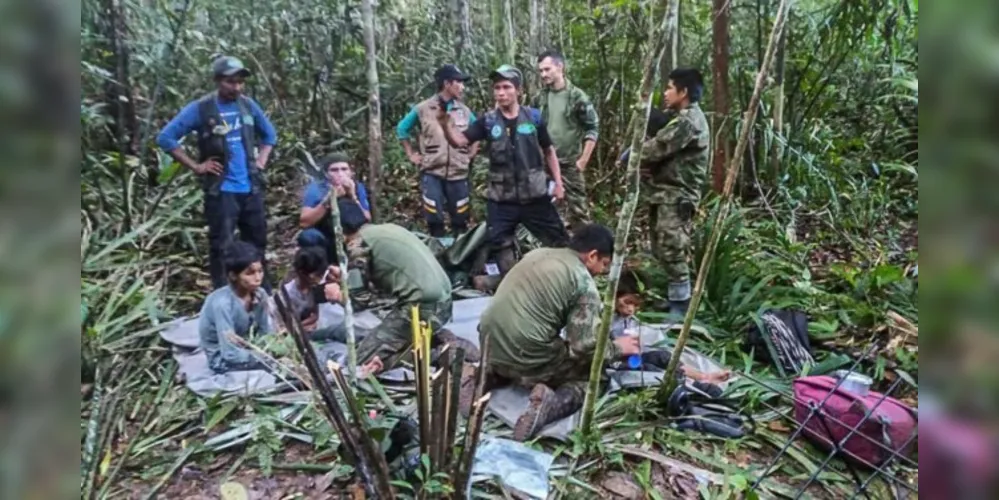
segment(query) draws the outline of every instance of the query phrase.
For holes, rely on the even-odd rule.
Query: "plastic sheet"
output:
[[[552,455],[529,448],[521,443],[501,438],[484,437],[477,448],[472,469],[472,483],[490,478],[497,478],[504,486],[534,498],[541,499],[547,498],[549,490],[549,471],[554,460]],[[470,490],[466,494],[466,498],[471,498]]]

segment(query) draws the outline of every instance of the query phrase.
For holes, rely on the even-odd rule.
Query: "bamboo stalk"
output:
[[[420,442],[420,449],[421,455],[429,455],[430,423],[429,400],[429,375],[424,358],[425,354],[424,349],[425,343],[423,339],[425,331],[420,322],[418,306],[413,305],[411,309],[411,326],[413,334],[412,350],[414,361],[414,369],[416,377],[417,401],[417,408]]]
[[[388,467],[381,452],[373,453],[373,443],[370,436],[366,433],[363,420],[355,419],[355,426],[351,426],[345,417],[330,383],[321,368],[311,344],[306,337],[298,317],[290,312],[290,299],[285,287],[279,287],[276,305],[293,338],[313,381],[313,387],[318,390],[323,400],[325,413],[339,436],[348,453],[352,454],[356,462],[356,468],[362,479],[366,493],[372,498],[385,499],[394,498],[390,483]],[[343,395],[351,411],[356,414],[359,410],[345,381],[337,379],[338,373],[333,376],[344,390]]]
[[[431,431],[430,434],[431,441],[428,445],[430,457],[431,474],[440,470],[441,458],[443,453],[444,437],[444,427],[446,424],[446,397],[443,393],[448,385],[449,371],[445,369],[441,368],[431,378],[431,386],[432,390],[431,407],[432,408],[430,426]]]
[[[447,390],[446,421],[444,428],[444,449],[441,458],[441,470],[446,470],[451,462],[457,429],[459,398],[461,386],[462,368],[464,364],[465,353],[463,349],[458,348],[452,351],[449,368],[450,372],[450,384]]]
[[[352,382],[356,382],[357,370],[356,338],[352,305],[349,294],[348,277],[348,260],[335,189],[331,189],[323,203],[329,203],[330,217],[329,217],[334,234],[336,253],[339,260],[340,277],[339,282],[343,298],[344,318],[344,326],[347,338],[348,356],[348,373]],[[324,175],[315,162],[311,154],[307,152],[300,142],[297,146],[301,157],[313,175]]]
[[[706,278],[710,270],[721,235],[724,221],[731,207],[733,186],[740,170],[745,151],[748,146],[763,90],[766,85],[766,79],[776,51],[777,42],[782,34],[785,24],[789,7],[789,0],[781,0],[773,26],[763,62],[757,74],[754,90],[743,118],[743,126],[734,153],[731,158],[723,187],[721,203],[717,212],[709,242],[701,261],[689,307],[672,353],[672,357],[665,373],[674,373],[690,333],[694,317],[699,306]],[[666,382],[661,386],[659,395],[663,397],[671,394],[677,382],[674,377],[665,377]]]
[[[485,410],[491,397],[491,393],[489,393],[479,399],[474,403],[466,431],[465,440],[462,457],[458,465],[458,468],[453,476],[455,483],[455,494],[457,498],[466,498],[465,492],[470,482],[470,478],[474,461],[474,457],[480,438]]]
[[[630,155],[627,167],[628,193],[621,210],[615,236],[614,253],[608,280],[610,284],[603,298],[603,311],[600,325],[596,334],[596,342],[583,409],[581,425],[584,434],[591,434],[596,401],[599,397],[600,381],[603,374],[604,358],[610,331],[614,300],[627,251],[627,245],[633,217],[638,201],[640,186],[640,174],[639,170],[642,151],[658,66],[669,39],[666,35],[673,28],[669,25],[677,19],[672,13],[676,11],[676,5],[669,5],[666,10],[660,23],[651,30],[648,49],[643,64],[643,77],[630,123],[631,139]],[[671,0],[671,4],[675,4],[679,0]]]

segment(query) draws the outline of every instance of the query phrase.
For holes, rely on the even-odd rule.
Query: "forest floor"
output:
[[[116,463],[132,441],[138,441],[120,477],[110,488],[116,497],[141,498],[157,490],[165,498],[219,498],[219,485],[232,480],[244,485],[252,498],[363,498],[363,492],[346,465],[340,463],[335,453],[336,437],[314,405],[307,407],[293,424],[277,417],[278,406],[244,398],[199,399],[176,382],[165,396],[161,408],[167,409],[143,427],[134,415],[125,421],[106,461]],[[729,368],[767,382],[766,387],[744,380],[731,390],[755,419],[755,431],[740,439],[726,439],[672,429],[655,409],[659,406],[651,390],[623,394],[597,413],[601,441],[583,446],[576,436],[568,443],[541,440],[532,446],[551,452],[556,458],[551,485],[566,498],[721,498],[749,493],[750,486],[784,448],[796,426],[779,415],[790,410],[789,400],[773,388],[787,392],[789,384],[739,350],[739,335],[721,335],[710,338],[693,337],[691,346],[724,362]],[[836,458],[825,468],[826,453],[798,438],[779,457],[760,491],[761,496],[792,496],[813,475],[818,477],[805,491],[806,498],[844,498],[853,494],[857,486],[846,463]],[[892,328],[890,323],[838,326],[822,319],[816,326],[820,332],[817,351],[829,350],[857,355],[868,340],[880,344],[878,361],[868,368],[880,374],[875,388],[883,388],[915,367],[904,365],[892,349],[912,350],[905,327]],[[295,250],[294,237],[297,231],[298,186],[272,192],[269,256],[274,276],[284,277]],[[806,269],[814,269],[813,283],[818,283],[832,266],[857,260],[859,251],[855,238],[838,238],[800,251]],[[901,229],[890,258],[904,265],[915,252],[918,239],[915,223]],[[223,450],[204,446],[209,439],[246,424],[252,428],[244,442]],[[705,317],[713,333],[735,331],[735,323],[727,323],[720,301],[707,301]],[[794,231],[803,240],[828,232],[822,220],[800,220]],[[494,482],[476,485],[476,493],[501,498],[517,494]],[[747,284],[721,285],[747,301],[762,301]],[[887,481],[873,480],[868,492],[875,498],[894,498]],[[915,486],[917,469],[897,464],[891,471],[902,481]],[[392,218],[412,227],[415,213],[415,207],[399,206]],[[207,274],[202,271],[192,280],[193,297],[209,292]],[[677,460],[713,477],[712,485],[700,485],[690,470],[677,467]],[[912,385],[892,394],[915,407],[916,386]],[[487,432],[502,436],[511,432],[493,418],[487,418]],[[196,300],[180,306],[183,313],[196,312]],[[401,403],[411,396],[404,392],[391,395]],[[162,347],[162,364],[174,363]],[[375,400],[368,407],[383,410]]]

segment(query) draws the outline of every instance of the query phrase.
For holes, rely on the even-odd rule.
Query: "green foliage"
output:
[[[826,2],[796,1],[789,25],[783,130],[777,134],[771,117],[777,87],[768,88],[757,123],[741,122],[776,2],[736,2],[730,12],[730,103],[727,132],[713,139],[723,145],[741,126],[755,127],[741,183],[742,204],[727,220],[697,320],[709,327],[715,342],[698,339],[694,346],[786,392],[790,387],[740,349],[743,333],[766,308],[797,308],[808,312],[812,341],[820,346],[819,362],[838,360],[825,350],[883,340],[888,311],[917,320],[918,121],[917,3],[910,0]],[[116,34],[109,20],[110,2],[85,0],[81,22],[81,296],[83,379],[88,382],[117,356],[136,357],[146,379],[168,376],[157,361],[156,334],[164,321],[196,310],[208,289],[204,267],[207,245],[197,184],[193,176],[154,145],[159,128],[192,99],[212,89],[207,69],[211,55],[225,51],[240,57],[255,73],[246,90],[265,108],[279,130],[279,143],[268,169],[272,246],[280,248],[295,218],[302,179],[290,146],[301,141],[315,156],[336,149],[351,153],[360,178],[368,183],[364,54],[357,3],[333,1],[120,2],[125,31]],[[476,112],[492,106],[487,73],[506,60],[502,2],[471,2],[472,48],[459,57],[455,48],[457,23],[448,3],[392,0],[377,3],[379,74],[385,145],[380,198],[374,201],[385,219],[417,227],[416,175],[395,138],[394,126],[413,104],[433,94],[432,69],[445,62],[456,62],[472,76],[465,98]],[[547,2],[551,45],[567,53],[569,78],[592,97],[601,119],[601,137],[587,175],[597,221],[616,222],[625,189],[613,160],[619,155],[642,69],[638,67],[650,20],[639,1]],[[234,425],[253,423],[246,456],[268,474],[279,462],[286,425],[266,408],[231,399],[202,402],[178,390],[163,401],[164,412],[141,432],[128,466],[139,466],[157,481],[183,452],[184,431],[214,434]],[[682,2],[679,63],[700,68],[708,78],[703,108],[714,110],[710,2]],[[597,418],[623,421],[629,436],[669,435],[655,443],[682,453],[693,447],[680,434],[635,430],[658,415],[650,394],[640,394],[600,404]],[[872,369],[878,377],[892,373],[916,385],[918,353],[895,346],[883,349]],[[311,404],[290,428],[310,437],[317,454],[336,449],[337,437]],[[517,64],[529,75],[536,62],[527,49],[528,9],[518,2],[514,9]],[[597,439],[573,438],[570,455],[581,460],[596,454],[621,467],[629,460]],[[739,379],[730,392],[755,412],[776,401],[775,393]],[[707,197],[693,235],[695,269],[701,258],[717,202]],[[107,394],[122,394],[121,408],[139,408],[144,400],[114,380],[103,380],[92,403],[101,406]],[[473,214],[482,220],[485,163],[480,156],[473,171]],[[746,493],[746,478],[734,473],[711,495],[736,496]],[[424,469],[419,472],[424,492],[448,492],[449,481]],[[982,281],[982,276],[964,270],[951,275],[953,289]],[[794,473],[811,472],[812,460],[796,447],[792,453]],[[641,206],[634,229],[637,248],[648,245]],[[117,113],[125,102],[124,145],[118,139]],[[104,455],[93,438],[86,449],[91,461]],[[97,432],[100,422],[84,417],[84,432]],[[664,291],[661,275],[653,270],[653,293]],[[647,487],[650,471],[643,465],[635,476]],[[118,75],[119,58],[127,59],[127,75]],[[118,80],[128,88],[124,96],[114,92]],[[771,152],[779,147],[778,163],[770,164]],[[115,35],[128,54],[116,53]]]

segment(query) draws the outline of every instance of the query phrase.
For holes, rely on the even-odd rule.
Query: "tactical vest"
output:
[[[489,167],[486,198],[495,202],[512,202],[527,203],[548,196],[547,175],[544,166],[544,157],[539,141],[536,127],[540,122],[540,114],[535,109],[521,106],[514,133],[510,135],[504,118],[498,109],[487,112],[484,119],[489,142]]]
[[[421,127],[419,139],[419,148],[422,156],[421,171],[430,174],[449,180],[460,180],[468,177],[470,158],[469,145],[458,149],[450,146],[437,119],[437,115],[440,104],[440,98],[436,95],[416,105],[416,109]],[[455,130],[461,133],[467,129],[471,120],[471,111],[465,105],[458,101],[453,101],[451,117]]]
[[[219,160],[223,167],[223,173],[217,176],[209,174],[202,175],[202,186],[206,194],[217,195],[224,180],[228,169],[229,159],[229,152],[226,136],[215,133],[215,128],[222,125],[223,121],[216,102],[217,92],[212,92],[202,97],[198,103],[198,108],[201,126],[198,132],[199,163],[212,158]],[[261,173],[256,165],[256,136],[254,120],[248,100],[245,96],[240,96],[237,101],[240,114],[242,143],[245,150],[245,155],[252,193],[256,193],[264,188],[264,183]]]

